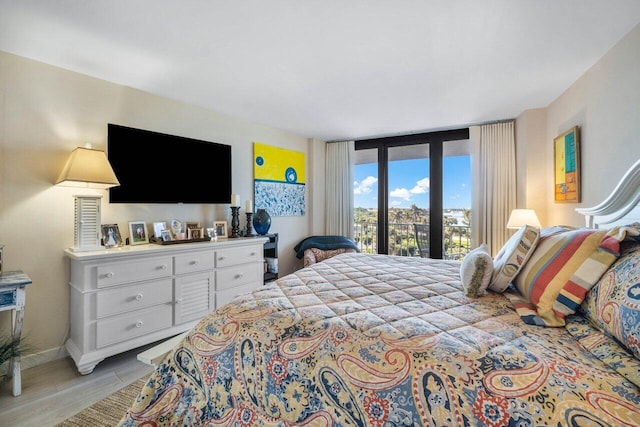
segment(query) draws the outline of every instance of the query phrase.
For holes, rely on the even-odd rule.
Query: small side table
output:
[[[8,271],[0,273],[0,311],[13,310],[12,325],[12,339],[19,344],[21,338],[22,326],[24,315],[24,309],[26,296],[25,287],[33,282],[23,271]],[[13,396],[19,396],[21,393],[21,375],[20,356],[11,358],[6,378],[10,379],[13,377]]]

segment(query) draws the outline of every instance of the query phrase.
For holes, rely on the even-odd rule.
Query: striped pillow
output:
[[[506,290],[534,251],[539,240],[540,231],[537,227],[525,225],[512,235],[501,249],[493,260],[493,275],[488,288],[495,292],[502,292]]]
[[[589,291],[619,255],[620,245],[626,234],[626,227],[615,227],[610,230],[580,229],[559,232],[555,234],[542,236],[533,254],[515,279],[514,284],[521,296],[508,295],[525,323],[543,326],[564,326],[566,316],[575,312]]]

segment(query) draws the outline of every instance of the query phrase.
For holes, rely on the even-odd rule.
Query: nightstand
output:
[[[12,341],[20,344],[26,294],[25,289],[27,285],[32,283],[31,279],[22,271],[9,271],[0,273],[0,311],[13,310],[12,324]],[[19,355],[11,359],[7,373],[7,379],[13,377],[13,396],[19,396],[21,393],[21,374],[20,357]]]

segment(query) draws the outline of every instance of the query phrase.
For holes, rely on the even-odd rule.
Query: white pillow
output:
[[[470,297],[475,298],[484,295],[493,275],[494,268],[492,258],[488,251],[488,246],[484,243],[477,248],[469,252],[463,259],[460,269],[460,275],[465,294]]]
[[[498,292],[503,292],[520,271],[535,249],[540,237],[540,229],[533,226],[525,225],[516,232],[505,244],[493,260],[494,268],[493,277],[488,288],[493,291]]]

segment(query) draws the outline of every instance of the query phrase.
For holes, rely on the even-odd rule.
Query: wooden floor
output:
[[[148,347],[145,347],[108,358],[98,364],[91,374],[82,376],[77,372],[74,362],[69,358],[54,361],[22,371],[22,395],[15,397],[11,396],[12,383],[6,381],[0,385],[0,426],[54,426],[87,407],[135,381],[143,376],[150,374],[153,368],[137,360],[136,355]]]

